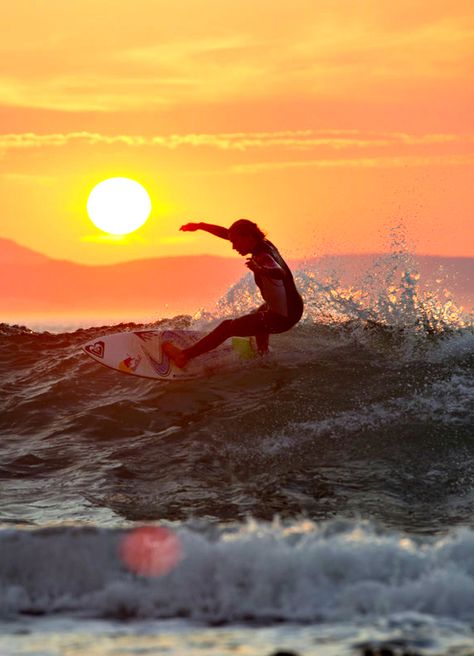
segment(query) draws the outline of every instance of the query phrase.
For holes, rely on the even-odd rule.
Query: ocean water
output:
[[[81,352],[81,344],[101,334],[134,328],[136,324],[64,326],[58,324],[0,325],[0,437],[0,656],[108,655],[269,655],[422,654],[467,656],[474,654],[474,448],[473,321],[468,308],[458,308],[447,290],[425,288],[411,256],[399,251],[377,262],[357,286],[342,287],[335,272],[303,270],[296,275],[306,301],[306,317],[291,332],[273,337],[271,355],[204,379],[162,383],[126,376],[96,364]],[[153,324],[201,329],[258,304],[249,275],[228,291],[215,308]]]

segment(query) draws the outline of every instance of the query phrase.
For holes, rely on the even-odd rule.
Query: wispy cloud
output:
[[[30,133],[16,133],[0,135],[0,151],[6,159],[8,153],[50,149],[87,148],[142,149],[159,149],[171,151],[183,151],[185,167],[188,150],[202,149],[204,158],[207,163],[205,169],[199,168],[198,173],[219,174],[228,172],[244,174],[302,168],[387,168],[471,165],[474,160],[474,134],[438,133],[417,134],[404,132],[349,130],[311,130],[307,129],[263,132],[195,133],[145,136],[125,134],[109,135],[97,132],[77,132],[44,134]],[[11,181],[27,181],[25,174],[5,173]],[[42,184],[49,184],[53,178],[40,175],[36,181]],[[216,154],[215,164],[209,158],[213,150]]]
[[[474,134],[441,133],[435,134],[414,134],[395,132],[378,132],[351,130],[293,130],[270,132],[202,133],[178,134],[149,136],[120,134],[114,135],[83,131],[77,132],[41,134],[33,133],[13,133],[0,135],[0,148],[5,150],[14,149],[56,148],[76,144],[93,146],[104,145],[120,145],[132,147],[158,147],[172,149],[187,147],[202,147],[226,150],[248,151],[275,148],[294,150],[311,150],[320,147],[328,147],[335,150],[341,150],[349,148],[372,148],[377,147],[452,144],[474,144]]]
[[[257,173],[267,171],[273,171],[298,168],[389,168],[412,167],[473,165],[474,161],[474,154],[455,156],[449,155],[424,157],[420,156],[386,157],[347,158],[327,159],[317,159],[294,161],[264,162],[249,164],[236,165],[231,168],[236,173]]]
[[[0,135],[0,148],[7,149],[51,148],[60,147],[64,147],[76,143],[81,143],[86,145],[115,144],[122,144],[132,146],[137,146],[144,145],[148,142],[145,138],[138,136],[131,136],[121,135],[109,136],[102,134],[84,131],[78,132],[41,134],[31,132],[25,133],[13,133]]]

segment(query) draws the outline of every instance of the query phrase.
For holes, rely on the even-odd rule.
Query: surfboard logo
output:
[[[141,344],[141,350],[145,355],[150,365],[156,374],[161,377],[168,377],[172,371],[172,365],[168,356],[159,349],[159,359],[153,355]],[[167,331],[159,332],[161,331],[138,331],[133,333],[144,342],[155,340],[157,336],[161,336],[161,342],[169,340],[174,341],[178,343],[182,343],[183,339],[181,332]]]
[[[103,359],[105,350],[105,345],[104,341],[100,340],[93,344],[89,344],[84,347],[85,351],[91,355]]]
[[[156,360],[153,356],[144,349],[143,350],[151,366],[156,373],[160,376],[168,376],[171,370],[171,364],[169,359],[167,355],[162,353],[162,357],[161,361]]]
[[[118,364],[118,369],[127,373],[134,373],[139,365],[141,361],[140,355],[135,357],[129,356]]]

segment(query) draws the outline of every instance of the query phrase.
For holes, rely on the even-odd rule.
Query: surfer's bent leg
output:
[[[240,337],[252,336],[262,332],[264,323],[264,313],[253,313],[236,319],[224,321],[216,327],[213,331],[191,346],[183,351],[184,355],[188,360],[198,356],[215,348],[231,336],[242,336]]]
[[[215,348],[231,336],[238,336],[242,337],[257,336],[257,346],[262,353],[268,349],[268,333],[280,333],[290,329],[297,322],[290,318],[284,317],[269,311],[258,311],[235,319],[225,320],[212,331],[187,349],[180,349],[169,342],[163,344],[163,349],[172,360],[180,367],[184,367],[189,360]]]
[[[256,336],[259,351],[264,352],[268,351],[268,346],[269,334],[284,332],[290,329],[297,322],[290,318],[284,317],[270,311],[265,311],[259,310],[259,311],[231,320],[225,320],[210,333],[188,348],[183,350],[183,353],[188,360],[215,348],[228,338],[234,336],[245,337]]]

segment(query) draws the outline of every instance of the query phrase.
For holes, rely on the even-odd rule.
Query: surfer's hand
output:
[[[201,225],[200,223],[195,223],[191,222],[181,226],[180,229],[182,231],[195,231],[199,229],[200,229]]]
[[[256,262],[253,258],[248,258],[245,264],[249,269],[255,273],[260,272],[261,268]]]

